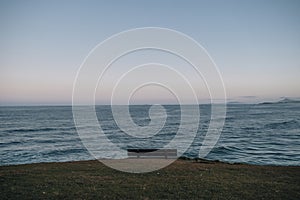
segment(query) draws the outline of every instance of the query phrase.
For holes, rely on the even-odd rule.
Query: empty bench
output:
[[[129,158],[166,158],[164,159],[171,158],[177,158],[177,149],[127,149],[127,153]]]

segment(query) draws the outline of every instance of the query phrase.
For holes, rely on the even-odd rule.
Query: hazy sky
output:
[[[173,29],[187,34],[203,45],[210,54],[219,68],[223,78],[229,100],[235,100],[249,101],[271,99],[282,97],[300,97],[300,1],[284,0],[232,1],[228,0],[210,1],[139,0],[133,1],[127,0],[113,1],[0,1],[0,105],[31,104],[71,104],[72,86],[77,70],[88,53],[100,42],[112,35],[125,30],[140,27],[163,27]],[[155,94],[155,90],[143,96],[140,103],[150,99],[156,102],[168,103],[168,99]],[[106,102],[107,97],[100,97],[99,102]]]

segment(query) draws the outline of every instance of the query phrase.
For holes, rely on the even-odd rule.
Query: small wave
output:
[[[298,121],[294,120],[288,120],[290,121],[279,122],[266,124],[264,127],[270,129],[280,129],[284,128],[293,129],[300,128],[300,125]]]
[[[71,130],[75,130],[75,127],[68,127],[66,128],[59,127],[55,128],[24,128],[16,129],[6,130],[7,133],[13,133],[18,132],[22,133],[33,132],[45,132],[56,131]]]
[[[259,128],[257,127],[242,127],[241,129],[246,131],[259,130]]]
[[[71,148],[69,149],[63,149],[61,150],[57,149],[46,152],[41,153],[44,154],[45,154],[49,156],[67,155],[72,154],[78,154],[86,152],[86,150],[82,148]]]
[[[5,131],[10,133],[19,132],[31,132],[46,131],[52,131],[57,129],[53,128],[38,128],[34,129],[30,128],[20,128],[22,129],[17,129],[7,130]]]
[[[49,144],[60,143],[58,144],[63,143],[67,143],[72,144],[70,143],[75,143],[79,142],[79,139],[75,138],[70,139],[68,138],[69,139],[63,138],[57,138],[53,139],[48,139],[34,140],[34,143],[39,144]]]
[[[217,146],[219,147],[215,147],[212,151],[214,153],[222,154],[222,153],[226,154],[230,152],[237,152],[235,153],[239,152],[243,152],[241,151],[243,150],[237,147],[231,146]]]
[[[11,141],[7,142],[0,142],[0,146],[7,146],[14,145],[18,145],[22,143],[22,141]]]

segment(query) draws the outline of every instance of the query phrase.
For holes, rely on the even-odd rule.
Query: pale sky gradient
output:
[[[248,101],[275,99],[285,96],[296,98],[300,97],[300,1],[296,0],[242,1],[244,0],[229,1],[218,0],[212,1],[137,0],[111,1],[8,1],[0,1],[0,105],[64,104],[71,104],[73,83],[77,70],[88,53],[99,43],[112,35],[125,30],[140,27],[163,27],[173,29],[187,34],[203,45],[210,54],[218,66],[223,77],[229,101],[233,100]],[[168,103],[168,100],[160,95],[155,96],[152,91],[148,98],[156,102]],[[145,100],[139,103],[147,102],[148,96],[142,95]],[[105,99],[98,102],[106,103]]]

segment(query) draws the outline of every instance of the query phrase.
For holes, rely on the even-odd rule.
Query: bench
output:
[[[127,153],[129,158],[166,158],[164,159],[171,158],[177,158],[177,149],[127,149]]]

